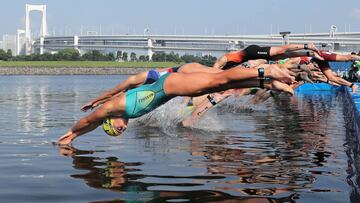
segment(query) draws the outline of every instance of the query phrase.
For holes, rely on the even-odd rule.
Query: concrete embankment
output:
[[[98,67],[100,68],[92,67],[0,67],[0,75],[103,75],[126,74],[134,74],[147,70],[149,69],[143,68],[130,68],[108,67]]]

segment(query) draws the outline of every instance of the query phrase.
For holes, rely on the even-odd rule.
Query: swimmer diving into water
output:
[[[81,108],[82,111],[88,111],[89,109],[93,109],[106,102],[116,95],[123,93],[128,90],[147,84],[151,84],[155,82],[162,76],[167,73],[177,72],[182,73],[204,72],[207,73],[216,73],[221,71],[221,70],[210,68],[206,66],[202,65],[198,63],[189,63],[181,66],[180,67],[164,68],[152,70],[147,71],[136,74],[129,77],[124,81],[118,84],[113,88],[103,93],[98,97],[88,102],[83,106]]]
[[[175,68],[168,68],[158,69],[146,71],[133,75],[129,77],[124,81],[118,84],[113,88],[101,94],[101,95],[94,99],[88,102],[84,105],[80,109],[85,112],[89,110],[89,109],[93,109],[106,102],[113,97],[130,89],[136,88],[136,87],[147,84],[151,84],[158,80],[161,76],[167,73],[172,72],[177,72],[178,68],[174,67]]]
[[[262,47],[255,45],[251,45],[242,50],[237,51],[228,53],[219,58],[214,64],[213,67],[216,69],[221,69],[226,70],[231,68],[240,64],[245,65],[244,63],[245,61],[248,68],[252,67],[251,63],[252,64],[257,63],[261,64],[273,59],[280,58],[286,58],[294,56],[312,56],[320,60],[324,60],[318,53],[319,51],[313,43],[309,44],[291,44],[282,46],[268,47]],[[190,126],[195,123],[198,119],[211,109],[217,104],[223,101],[231,95],[230,91],[224,93],[216,93],[211,95],[207,95],[203,101],[199,102],[192,114],[192,116],[187,118],[183,121],[183,126]],[[310,50],[306,52],[295,52],[299,50]],[[292,68],[290,67],[284,66],[284,68]],[[249,88],[247,92],[252,92]],[[246,89],[241,91],[246,93]]]
[[[289,93],[293,95],[294,93],[290,86],[285,83],[291,83],[295,81],[294,77],[286,70],[281,69],[276,66],[265,64],[257,68],[249,69],[238,67],[217,73],[169,73],[164,75],[153,84],[141,86],[128,91],[124,94],[113,98],[88,115],[80,119],[66,134],[59,138],[57,143],[60,145],[65,145],[70,143],[76,138],[95,129],[102,124],[104,120],[110,117],[114,119],[113,125],[119,134],[127,128],[128,119],[139,117],[153,110],[176,96],[199,96],[205,94],[236,88],[249,87],[254,87],[258,86],[269,89],[275,89]],[[266,80],[263,78],[271,78]]]
[[[243,61],[242,54],[249,52],[254,52],[256,51],[262,53],[261,50],[263,50],[263,58],[270,58],[270,55],[279,56],[296,57],[294,58],[284,60],[284,63],[280,64],[282,68],[287,68],[294,72],[297,72],[297,80],[301,81],[306,81],[312,83],[312,79],[309,79],[308,74],[312,75],[314,79],[320,80],[321,78],[319,74],[313,71],[314,70],[312,61],[316,61],[324,77],[323,82],[338,86],[342,85],[350,87],[355,94],[358,87],[356,84],[349,82],[342,78],[337,76],[332,72],[328,61],[351,61],[360,60],[360,56],[355,54],[344,55],[331,53],[326,51],[315,49],[313,44],[311,44],[305,49],[310,49],[306,51],[300,51],[285,53],[285,49],[294,50],[300,45],[294,45],[286,47],[261,47],[252,45],[243,50],[226,54],[215,63],[213,67],[221,67],[218,65],[227,60],[227,56],[233,62],[234,57],[238,59],[234,61]],[[193,126],[207,111],[211,110],[214,106],[223,101],[232,94],[228,91],[224,93],[215,93],[207,97],[202,101],[200,105],[197,105],[192,114],[183,120],[182,124],[185,126]],[[263,101],[271,96],[271,92],[266,92],[265,97],[261,96]],[[261,90],[257,93],[263,94],[265,90]],[[232,67],[227,64],[224,69]],[[274,50],[271,55],[269,50]],[[262,55],[259,53],[258,57]],[[298,64],[302,64],[299,67]],[[317,50],[318,52],[312,51]],[[294,88],[298,86],[293,86]]]
[[[353,93],[357,92],[358,87],[357,85],[337,76],[331,69],[329,62],[340,62],[353,61],[360,60],[360,56],[355,54],[337,54],[321,50],[320,49],[319,54],[324,60],[318,60],[317,58],[305,57],[300,57],[292,59],[290,60],[297,60],[301,64],[309,64],[314,63],[319,67],[320,71],[324,74],[326,78],[325,82],[330,84],[347,86],[351,88]]]
[[[313,50],[314,57],[319,58],[317,59],[323,60],[323,58],[318,55],[319,51],[314,44],[291,44],[282,46],[270,47],[262,47],[255,45],[251,45],[241,50],[233,52],[228,53],[219,58],[213,65],[214,68],[223,69],[227,69],[249,60],[260,59],[272,60],[272,57],[284,55],[284,53],[287,57],[291,57],[291,52],[305,49]],[[309,53],[304,53],[307,54]]]

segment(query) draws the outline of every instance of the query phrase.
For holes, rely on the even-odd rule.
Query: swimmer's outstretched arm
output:
[[[353,61],[360,60],[360,56],[358,55],[353,55],[355,54],[351,55],[351,54],[346,55],[340,54],[336,54],[336,61]]]
[[[94,108],[106,102],[112,97],[124,91],[124,90],[133,88],[143,84],[146,79],[148,73],[147,71],[134,75],[133,75],[127,78],[124,82],[120,83],[112,89],[104,92],[98,97],[94,99],[87,103],[83,106],[81,108],[82,111],[86,111],[90,109]]]
[[[249,68],[243,68],[242,66],[238,66],[229,70],[221,72],[220,74],[227,75],[224,77],[228,79],[231,81],[235,81],[244,80],[252,78],[257,78],[258,76],[259,68],[264,68],[264,76],[267,77],[271,78],[284,82],[289,83],[294,82],[294,78],[291,76],[291,72],[290,71],[286,69],[282,69],[276,64],[263,64],[253,68],[247,69]]]
[[[335,76],[333,72],[330,67],[328,62],[319,62],[319,65],[321,70],[328,80],[327,82],[329,83],[333,83],[342,85],[350,87],[355,94],[356,90],[357,92],[358,86],[350,82],[349,82],[344,79],[340,77]]]
[[[278,46],[272,47],[270,49],[270,56],[274,56],[284,54],[287,52],[291,52],[299,50],[311,50],[315,52],[320,53],[320,52],[317,48],[313,43],[309,43],[311,44],[290,44],[282,46]]]
[[[303,57],[301,56],[313,57],[320,60],[324,60],[324,58],[323,57],[318,54],[320,53],[313,51],[310,50],[306,51],[287,51],[281,54],[275,55],[271,57],[273,60],[277,60],[286,58]]]
[[[324,59],[320,56],[319,55],[320,52],[316,46],[312,43],[308,44],[290,44],[282,46],[275,46],[270,48],[270,56],[273,57],[277,57],[279,58],[275,58],[275,59],[288,58],[293,56],[289,56],[285,55],[288,52],[292,52],[300,50],[311,50],[315,52],[313,55],[320,60],[322,60]],[[222,55],[214,64],[213,67],[216,68],[221,69],[225,66],[228,61],[226,55]],[[305,53],[305,54],[299,56],[305,56],[309,53]],[[283,55],[284,56],[280,57],[278,57],[279,56]],[[241,51],[236,51],[238,52],[242,51],[240,50]]]
[[[114,116],[117,113],[121,112],[123,107],[120,100],[120,99],[124,97],[117,97],[103,105],[95,111],[89,114],[89,115],[82,118],[64,135],[58,139],[57,144],[61,145],[65,145],[69,144],[76,138],[95,129],[100,125],[101,125],[104,119],[110,116]]]

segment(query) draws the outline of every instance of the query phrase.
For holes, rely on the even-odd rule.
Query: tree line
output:
[[[112,53],[102,53],[97,50],[92,50],[87,52],[82,55],[75,49],[70,48],[61,50],[56,53],[33,54],[27,55],[12,56],[11,50],[5,51],[0,48],[0,60],[7,61],[134,61],[143,61],[141,62],[149,61],[149,57],[147,55],[143,55],[137,56],[136,53],[132,52],[129,55],[127,52],[119,51],[118,50],[116,54]],[[161,52],[157,52],[152,56],[152,61],[159,62],[175,62],[180,63],[184,62],[186,63],[193,62],[197,62],[206,65],[212,65],[216,61],[216,57],[209,55],[201,56],[185,55],[181,56],[173,52],[169,53]]]

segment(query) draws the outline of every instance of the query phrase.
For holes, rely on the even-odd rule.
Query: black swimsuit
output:
[[[270,60],[270,51],[271,47],[261,47],[257,45],[251,45],[242,50],[244,53],[244,57],[239,64],[239,62],[232,61],[228,61],[223,68],[223,70],[226,70],[234,67],[240,64],[241,63],[246,62],[249,60],[263,59]]]
[[[245,56],[243,61],[254,60],[259,59],[263,59],[270,60],[270,51],[271,47],[261,47],[257,45],[251,45],[249,46],[243,50],[245,52]]]

